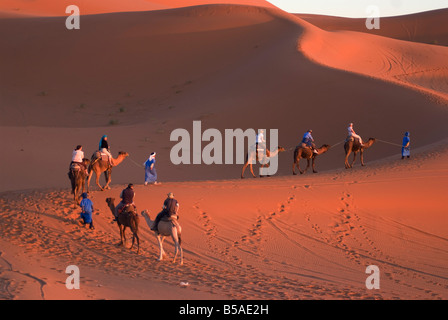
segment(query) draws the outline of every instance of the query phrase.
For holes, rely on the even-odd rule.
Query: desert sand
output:
[[[208,1],[141,1],[111,2],[107,8],[99,1],[79,2],[82,13],[80,30],[66,30],[64,2],[7,0],[0,6],[0,129],[2,153],[0,176],[0,299],[410,299],[448,299],[447,251],[448,227],[444,198],[448,171],[447,130],[448,75],[446,33],[438,21],[448,13],[443,10],[401,17],[386,18],[380,33],[362,30],[350,20],[289,14],[265,2],[238,1],[219,4]],[[279,145],[288,150],[279,155],[279,171],[274,177],[239,179],[242,165],[172,165],[170,133],[179,127],[192,131],[193,120],[201,120],[203,129],[279,128]],[[165,241],[166,259],[159,262],[157,241],[142,217],[140,221],[141,253],[118,246],[119,232],[104,199],[112,197],[118,200],[120,192],[130,182],[135,184],[137,210],[149,209],[152,219],[160,210],[167,193],[173,191],[180,204],[184,265],[172,264],[173,246],[169,239]],[[80,209],[74,207],[67,172],[73,147],[82,143],[87,158],[95,151],[101,136],[107,133],[114,157],[122,150],[131,155],[112,172],[112,189],[100,192],[92,182],[90,197],[95,204],[94,231],[78,225]],[[292,151],[306,130],[311,128],[317,145],[328,144],[334,147],[317,159],[318,174],[291,175]],[[363,138],[375,137],[378,141],[364,153],[366,166],[345,170],[343,143],[349,121]],[[143,186],[143,163],[152,151],[156,151],[160,186]],[[65,268],[77,264],[81,273],[81,290],[67,290]],[[381,289],[366,290],[366,266],[377,265],[381,272]],[[412,158],[401,160],[400,145],[404,131],[411,131]],[[402,28],[418,20],[418,37],[402,37]]]

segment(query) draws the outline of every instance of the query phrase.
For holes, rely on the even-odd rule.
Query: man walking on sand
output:
[[[93,211],[94,210],[92,201],[88,198],[88,194],[83,192],[82,196],[82,200],[79,205],[80,205],[81,209],[81,213],[80,217],[82,218],[81,224],[84,225],[88,224],[90,225],[90,229],[94,229],[92,217]]]
[[[401,157],[402,161],[405,157],[410,158],[410,134],[409,132],[405,132],[405,134],[403,138],[402,145],[402,159]]]

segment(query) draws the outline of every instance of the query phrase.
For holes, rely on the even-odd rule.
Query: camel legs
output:
[[[97,186],[99,187],[101,191],[104,191],[103,187],[101,187],[100,183],[99,185],[99,181],[101,173],[99,173],[95,171],[95,175],[96,177],[95,181]],[[87,181],[87,192],[89,192],[90,186],[90,182],[94,172],[94,170],[92,169],[89,174]]]
[[[173,228],[172,233],[172,238],[174,243],[175,249],[173,261],[173,263],[175,263],[178,253],[180,253],[180,263],[182,266],[183,262],[183,251],[180,245],[178,233],[176,228]]]
[[[158,261],[162,261],[165,254],[164,249],[163,251],[163,246],[164,236],[163,236],[159,234],[158,236],[157,234],[157,238],[159,246],[159,254],[160,252],[159,256]]]
[[[104,191],[103,186],[102,188],[99,182],[100,176],[101,175],[95,172],[96,177],[94,178],[96,178],[95,181],[97,185],[100,189],[102,191]]]
[[[345,168],[347,169],[351,168],[350,163],[349,165],[348,159],[351,152],[351,150],[347,150],[349,151],[346,151],[345,160]]]
[[[297,165],[298,161],[296,160],[294,160],[292,167],[293,176],[294,175],[296,175],[295,169]]]
[[[109,170],[107,170],[104,172],[106,180],[106,186],[105,184],[104,189],[110,189],[109,185],[111,182],[111,171]]]
[[[351,164],[350,167],[353,167],[354,164],[356,159],[357,153],[358,152],[353,152],[353,159]]]
[[[93,171],[90,171],[87,178],[87,191],[89,194],[90,183],[93,173]]]
[[[137,239],[137,254],[139,254],[139,238],[138,234],[134,232],[135,231],[131,229],[133,233],[132,245],[131,245],[130,249],[132,249],[134,245],[135,239]]]
[[[248,165],[248,161],[247,163],[245,163],[242,169],[241,178],[242,180],[244,177],[244,172],[246,169]]]
[[[119,246],[125,246],[126,244],[126,239],[125,234],[126,226],[120,225],[119,224],[120,234],[120,240],[121,240],[119,244]]]
[[[312,167],[313,173],[317,173],[317,171],[315,169],[315,157],[313,157],[312,160]]]
[[[244,176],[244,172],[249,165],[250,171],[251,173],[254,178],[256,178],[256,177],[253,171],[253,166],[250,160],[250,158],[245,164],[242,169],[241,177],[243,180]]]
[[[363,155],[363,151],[361,148],[360,153],[360,157],[361,165],[364,166],[365,165],[364,162]]]
[[[309,169],[310,165],[310,160],[308,157],[307,161],[307,165],[304,171],[303,172],[303,173],[307,173],[305,172]]]
[[[298,170],[301,175],[302,173],[303,175],[304,171],[300,169],[300,157],[297,161],[297,164],[296,165]]]
[[[183,252],[182,248],[176,240],[175,245],[175,251],[173,261],[174,264],[176,261],[176,259],[179,252],[180,258],[180,264],[183,265]]]

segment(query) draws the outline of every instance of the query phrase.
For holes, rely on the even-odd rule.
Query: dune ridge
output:
[[[446,19],[448,9],[442,9],[431,11],[394,17],[383,17],[380,21],[380,29],[374,29],[370,30],[365,27],[366,18],[347,18],[317,15],[307,14],[296,14],[296,16],[318,27],[327,31],[353,31],[360,32],[414,42],[420,42],[428,44],[448,46],[448,28],[444,22]]]
[[[262,0],[219,0],[215,1],[211,0],[191,0],[187,1],[179,0],[129,0],[125,1],[117,0],[110,0],[106,1],[98,0],[60,0],[56,1],[50,0],[35,0],[31,1],[23,0],[3,0],[0,6],[0,15],[33,16],[47,17],[62,16],[67,16],[66,12],[66,8],[71,5],[75,5],[79,7],[81,15],[90,15],[117,12],[151,11],[203,5],[218,4],[231,4],[246,5],[275,8],[269,2]]]

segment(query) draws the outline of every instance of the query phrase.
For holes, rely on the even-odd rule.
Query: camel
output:
[[[242,169],[241,178],[242,179],[244,179],[244,173],[247,167],[249,166],[251,174],[255,179],[256,177],[253,171],[253,163],[255,163],[255,160],[261,163],[261,167],[267,167],[268,165],[268,158],[274,157],[278,155],[280,152],[284,152],[285,150],[284,148],[279,146],[276,151],[272,152],[271,152],[267,149],[266,148],[266,153],[262,152],[259,151],[257,155],[257,152],[256,154],[255,147],[250,150],[248,154],[246,154],[246,161]]]
[[[114,217],[118,216],[117,220],[117,224],[119,228],[120,232],[120,238],[121,240],[119,244],[121,246],[126,246],[126,239],[125,232],[127,227],[131,227],[130,228],[133,234],[132,244],[130,248],[131,250],[134,245],[135,239],[137,239],[137,254],[139,254],[139,240],[138,231],[139,221],[139,217],[135,210],[134,206],[129,206],[127,210],[117,215],[115,204],[114,205],[115,198],[107,198],[106,201]]]
[[[353,165],[356,159],[356,156],[358,152],[360,153],[361,165],[364,166],[363,152],[374,144],[376,140],[375,138],[369,138],[367,142],[364,143],[362,147],[361,146],[358,140],[352,139],[354,138],[350,138],[345,142],[344,146],[345,154],[345,168],[347,169],[352,168]],[[350,165],[348,159],[348,158],[351,152],[353,152],[353,160]]]
[[[78,164],[75,163],[71,165],[69,171],[68,176],[71,182],[72,192],[74,196],[74,201],[75,205],[79,204],[80,192],[82,189],[82,194],[85,190],[85,182],[87,175],[84,169],[88,167],[90,163],[89,159],[84,158],[82,162],[84,167],[84,168]]]
[[[312,163],[312,167],[313,173],[318,173],[315,169],[315,160],[316,156],[324,153],[328,151],[330,147],[329,145],[325,144],[318,148],[317,151],[319,153],[315,153],[308,147],[303,147],[302,145],[298,145],[295,149],[294,154],[294,160],[292,170],[293,168],[293,175],[296,175],[295,168],[299,170],[300,174],[304,174],[308,169],[310,166],[310,162]],[[301,158],[306,159],[307,161],[307,166],[305,170],[301,170],[299,164]]]
[[[109,189],[109,185],[111,181],[111,173],[112,167],[118,166],[125,158],[130,155],[126,152],[120,151],[117,158],[111,160],[112,165],[106,160],[102,160],[100,156],[98,159],[95,152],[92,156],[91,162],[88,168],[89,176],[88,174],[87,188],[87,192],[89,192],[90,185],[90,181],[94,171],[96,176],[96,183],[100,190],[104,192],[104,189]],[[99,180],[102,172],[105,172],[106,184],[103,188],[99,183]]]
[[[175,263],[178,253],[180,253],[180,264],[183,265],[183,251],[181,245],[181,227],[177,220],[178,219],[169,220],[165,220],[162,218],[158,225],[158,230],[154,232],[157,238],[159,246],[159,256],[158,261],[162,260],[165,253],[163,249],[163,242],[165,237],[169,236],[173,239],[175,250],[174,254],[173,263]],[[149,213],[146,209],[140,213],[145,219],[150,230],[154,223],[154,222],[150,217]]]

